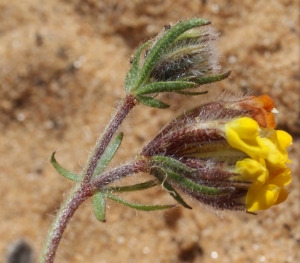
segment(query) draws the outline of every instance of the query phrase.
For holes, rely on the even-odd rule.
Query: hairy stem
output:
[[[113,181],[127,176],[139,172],[147,170],[147,159],[141,159],[131,163],[127,164],[118,167],[106,173],[102,176],[98,178],[94,181],[87,183],[89,184],[82,183],[75,188],[71,193],[69,197],[62,205],[56,216],[56,217],[50,229],[43,252],[40,259],[40,263],[53,263],[58,246],[61,239],[64,231],[69,221],[72,217],[77,209],[83,202],[94,194],[97,190],[102,188]]]
[[[114,181],[122,178],[135,173],[142,172],[146,172],[148,168],[148,159],[141,159],[132,163],[126,164],[118,167],[108,172],[97,178],[93,181],[91,183],[94,189],[100,189],[107,185],[108,184]]]
[[[98,140],[96,144],[95,148],[91,156],[90,157],[86,167],[84,170],[85,175],[84,177],[84,181],[85,183],[89,182],[100,159],[105,150],[109,143],[112,137],[115,133],[119,127],[122,122],[128,114],[130,111],[136,104],[135,98],[130,94],[128,95],[127,95],[125,99],[121,105],[118,109],[116,113],[110,121],[106,128],[105,129],[102,135]]]
[[[44,249],[40,258],[40,263],[50,263],[54,262],[55,255],[60,241],[68,223],[75,212],[80,205],[89,197],[93,195],[92,187],[86,184],[82,184],[75,188],[71,193],[69,197],[61,206],[51,227],[47,238],[45,246],[44,244]]]
[[[91,178],[100,159],[110,141],[122,122],[131,110],[136,104],[135,98],[130,94],[125,97],[125,98],[115,114],[106,127],[102,135],[97,141],[96,145],[83,171],[84,177],[83,181],[79,184],[76,187],[71,193],[69,197],[61,206],[51,227],[40,259],[40,263],[50,263],[54,262],[55,255],[60,241],[68,223],[78,208],[84,201],[90,197],[99,189],[118,178],[124,177],[139,170],[139,165],[134,165],[134,164],[122,166],[109,173],[107,173],[104,180],[98,180],[96,185],[91,182]]]

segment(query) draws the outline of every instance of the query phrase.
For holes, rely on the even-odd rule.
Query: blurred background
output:
[[[190,211],[179,207],[169,211],[139,212],[108,201],[107,223],[99,223],[94,216],[90,200],[84,203],[76,213],[65,232],[55,262],[89,263],[143,263],[200,262],[245,263],[268,262],[277,263],[300,262],[300,180],[299,176],[300,136],[299,0],[256,1],[252,0],[189,0],[144,1],[136,0],[59,0],[46,1],[40,0],[0,0],[0,231],[0,262],[29,263],[36,262],[43,245],[47,231],[58,208],[73,185],[57,173],[48,161],[52,152],[57,150],[56,159],[69,170],[80,172],[97,137],[118,105],[118,101],[124,94],[124,79],[129,66],[129,60],[138,44],[156,35],[165,25],[196,16],[209,19],[221,35],[218,45],[222,67],[233,71],[229,79],[209,86],[209,97],[217,98],[224,92],[240,95],[249,92],[256,95],[267,93],[275,100],[278,127],[293,134],[294,142],[290,149],[290,155],[292,160],[293,182],[287,189],[291,192],[287,201],[255,216],[236,212],[216,211],[187,199],[194,209]],[[171,119],[186,107],[187,98],[173,96],[173,108],[162,111],[141,106],[133,112],[122,129],[126,137],[112,165],[123,163],[132,158]],[[125,195],[125,199],[148,204],[174,202],[168,194],[159,188]],[[189,101],[189,106],[207,102],[206,97],[198,97]],[[141,177],[136,176],[127,179],[128,183],[136,182]]]

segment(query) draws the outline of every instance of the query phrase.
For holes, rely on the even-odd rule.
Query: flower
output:
[[[268,133],[259,127],[258,123],[254,120],[248,117],[243,117],[233,120],[225,124],[226,139],[229,145],[244,152],[250,157],[237,162],[234,170],[237,174],[241,174],[234,179],[253,182],[249,188],[246,199],[246,203],[247,211],[252,212],[259,210],[263,210],[267,209],[273,205],[283,202],[287,198],[288,192],[283,188],[291,182],[291,171],[287,168],[286,164],[291,162],[288,158],[286,149],[292,142],[292,138],[288,133],[281,131],[269,130]]]
[[[225,209],[245,210],[249,212],[254,212],[258,210],[265,210],[286,200],[288,192],[285,188],[291,181],[291,171],[286,165],[291,162],[288,158],[287,148],[292,142],[292,137],[284,131],[276,130],[273,112],[274,103],[270,97],[265,95],[258,97],[248,96],[238,100],[211,102],[177,118],[164,128],[142,151],[143,156],[164,156],[180,162],[185,168],[165,164],[171,162],[164,159],[159,161],[155,158],[154,166],[163,169],[170,181],[174,186],[189,195],[200,201],[218,208]],[[181,176],[181,180],[177,177],[173,173]]]

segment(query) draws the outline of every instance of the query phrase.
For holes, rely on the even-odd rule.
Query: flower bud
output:
[[[142,151],[143,156],[165,156],[176,160],[185,165],[186,169],[178,171],[166,166],[165,162],[158,162],[154,164],[164,170],[173,185],[187,194],[202,202],[217,208],[238,210],[242,209],[252,212],[266,209],[282,202],[287,198],[288,193],[285,188],[291,181],[291,172],[286,164],[290,162],[286,148],[292,143],[292,138],[288,133],[274,129],[275,125],[274,118],[272,111],[274,103],[267,95],[259,97],[250,96],[239,100],[214,102],[195,109],[177,118],[164,128]],[[170,172],[177,173],[181,180]],[[204,192],[199,185],[203,186]],[[210,191],[206,192],[209,187]]]
[[[205,26],[191,29],[185,32],[176,39],[165,51],[160,57],[150,74],[150,81],[171,81],[183,79],[188,80],[195,80],[199,78],[216,74],[219,72],[220,68],[218,61],[218,53],[215,47],[215,43],[219,34],[210,26]],[[150,51],[160,37],[164,37],[160,35],[151,46]]]
[[[180,22],[171,27],[165,28],[162,33],[152,40],[145,43],[137,50],[135,56],[131,59],[132,65],[126,77],[125,86],[127,93],[130,93],[141,103],[152,107],[163,108],[170,106],[154,98],[155,95],[164,92],[174,92],[187,95],[199,95],[207,92],[191,92],[188,90],[196,88],[203,84],[219,81],[228,77],[231,71],[219,74],[220,68],[218,60],[218,54],[215,48],[215,42],[218,37],[218,35],[212,27],[206,25],[211,23],[204,19],[194,18],[192,19]]]

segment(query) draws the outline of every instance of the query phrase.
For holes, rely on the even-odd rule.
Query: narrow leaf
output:
[[[51,156],[51,162],[53,166],[56,170],[59,173],[66,178],[76,182],[80,182],[81,181],[81,177],[78,174],[71,172],[64,168],[57,162],[55,158],[55,153],[57,152],[53,152]]]
[[[132,85],[136,79],[137,75],[138,77],[139,64],[141,53],[151,42],[152,41],[149,41],[140,46],[136,52],[132,61],[132,66],[130,70],[128,72],[126,76],[125,84],[126,92],[128,93],[130,90],[132,86]]]
[[[208,93],[208,91],[198,92],[181,91],[177,91],[177,93],[188,96],[196,96],[206,94]]]
[[[151,173],[152,174],[161,182],[163,186],[175,200],[183,206],[189,209],[192,209],[182,198],[173,187],[172,185],[167,182],[165,177],[166,177],[167,174],[162,170],[160,169],[153,169]]]
[[[216,82],[227,78],[231,73],[230,69],[228,72],[217,75],[205,77],[199,78],[194,78],[188,80],[191,81],[192,81],[200,85]]]
[[[136,94],[138,95],[142,95],[154,93],[165,92],[175,92],[187,89],[192,88],[196,85],[195,84],[194,82],[180,81],[169,81],[167,82],[155,82],[151,84],[147,85],[136,90]]]
[[[158,182],[155,180],[151,180],[143,183],[137,184],[136,184],[128,186],[114,187],[108,187],[104,189],[108,191],[109,192],[129,192],[143,190],[153,187],[158,185]]]
[[[93,176],[94,177],[95,177],[102,173],[108,164],[115,154],[121,143],[123,138],[123,133],[120,133],[109,145],[106,149],[98,163],[94,171]]]
[[[138,101],[143,104],[147,106],[153,107],[156,108],[165,109],[163,108],[168,108],[171,106],[161,101],[155,99],[151,97],[139,95],[140,96],[137,96]]]
[[[149,211],[162,210],[172,208],[176,206],[177,205],[145,205],[133,203],[131,203],[113,195],[109,194],[107,197],[112,200],[119,203],[134,209],[145,211]]]
[[[104,195],[100,192],[96,192],[98,193],[94,194],[93,199],[92,197],[93,203],[94,213],[96,217],[99,221],[104,222],[106,221],[105,217],[106,211],[106,205]]]
[[[221,190],[217,188],[205,186],[203,185],[197,184],[188,179],[173,172],[169,170],[165,169],[165,171],[167,174],[169,179],[174,181],[175,182],[183,188],[187,188],[193,191],[201,194],[212,195],[216,195],[221,194]]]
[[[152,159],[151,160],[155,162],[155,163],[171,170],[178,173],[184,173],[184,174],[188,173],[192,173],[196,171],[196,170],[191,168],[177,160],[173,158],[162,156],[154,156],[150,158]]]
[[[151,49],[148,54],[143,66],[140,71],[139,78],[135,84],[134,90],[142,84],[144,80],[148,78],[153,68],[165,50],[171,45],[173,41],[183,33],[188,30],[192,28],[206,25],[210,23],[208,20],[195,18],[189,20],[183,21],[178,23],[172,27],[159,39]]]

